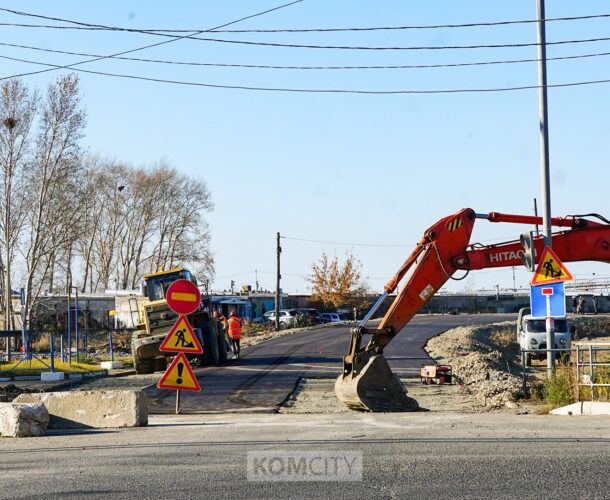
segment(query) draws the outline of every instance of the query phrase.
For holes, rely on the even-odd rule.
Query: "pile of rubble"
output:
[[[516,322],[504,322],[491,325],[475,326],[465,326],[450,330],[429,340],[426,346],[426,351],[439,364],[451,365],[457,380],[480,406],[489,409],[514,406],[512,402],[520,392],[523,384],[518,372],[518,345],[516,341]]]

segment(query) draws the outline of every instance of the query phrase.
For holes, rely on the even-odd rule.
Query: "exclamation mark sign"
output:
[[[183,381],[181,377],[182,377],[182,373],[184,368],[184,364],[181,362],[177,363],[178,377],[176,381],[177,384],[182,384]]]

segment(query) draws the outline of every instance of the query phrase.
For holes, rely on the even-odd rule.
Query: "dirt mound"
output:
[[[429,340],[425,348],[428,353],[438,364],[450,364],[459,383],[464,386],[478,403],[490,409],[502,407],[514,399],[521,389],[523,380],[517,374],[517,367],[519,346],[516,341],[516,322],[504,322],[490,325],[476,326],[465,326],[450,330]]]

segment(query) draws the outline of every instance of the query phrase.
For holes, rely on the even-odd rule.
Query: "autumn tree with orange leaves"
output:
[[[328,309],[343,307],[364,307],[368,300],[368,287],[361,279],[361,273],[362,263],[353,255],[349,252],[342,263],[337,256],[330,258],[324,251],[319,260],[311,265],[311,273],[308,279],[312,286],[312,293],[311,302],[320,304],[323,308]]]

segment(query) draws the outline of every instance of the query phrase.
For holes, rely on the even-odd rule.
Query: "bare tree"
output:
[[[70,203],[69,196],[71,186],[76,178],[80,157],[79,142],[82,136],[85,119],[85,114],[80,104],[78,78],[74,75],[64,75],[49,85],[44,99],[41,104],[39,130],[36,145],[35,158],[27,172],[27,202],[29,206],[26,235],[23,247],[23,255],[25,263],[25,279],[26,291],[25,304],[27,321],[32,304],[40,294],[45,277],[54,263],[52,257],[60,248],[64,248],[74,237],[73,227],[78,215],[79,208],[77,203]]]
[[[35,116],[37,101],[37,93],[31,91],[18,80],[4,81],[0,86],[0,169],[2,176],[2,190],[0,202],[2,238],[2,258],[0,262],[2,270],[4,322],[5,329],[10,329],[12,316],[11,306],[12,274],[11,264],[13,260],[16,247],[24,223],[25,205],[19,193],[23,188],[23,173],[26,165],[30,159],[32,124]]]

